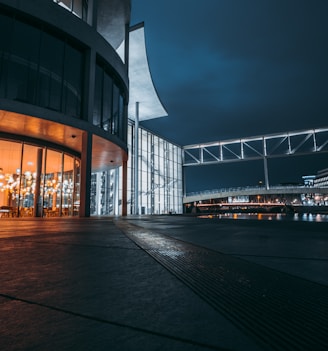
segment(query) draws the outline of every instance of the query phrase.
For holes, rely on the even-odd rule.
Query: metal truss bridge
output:
[[[220,141],[198,144],[183,146],[183,165],[184,167],[245,161],[258,160],[262,159],[264,163],[265,187],[269,190],[267,159],[272,158],[328,152],[328,127],[313,129],[273,134]]]

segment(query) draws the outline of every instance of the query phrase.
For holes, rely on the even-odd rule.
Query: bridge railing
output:
[[[203,191],[186,193],[185,197],[197,196],[215,194],[229,193],[238,192],[242,192],[240,193],[247,191],[252,190],[256,191],[257,190],[265,192],[265,190],[267,190],[265,186],[245,186],[243,187],[235,187],[225,188],[206,190]],[[296,186],[294,185],[288,185],[284,186],[280,185],[276,185],[274,186],[270,186],[270,190],[278,190],[299,189],[310,190],[311,192],[317,190],[315,189],[319,189],[318,187],[301,185]]]

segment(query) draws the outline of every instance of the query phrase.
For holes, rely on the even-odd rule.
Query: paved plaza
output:
[[[142,216],[144,217],[72,219],[58,218],[36,219],[0,219],[0,350],[192,350],[328,350],[328,223],[317,223],[206,219],[183,216]]]

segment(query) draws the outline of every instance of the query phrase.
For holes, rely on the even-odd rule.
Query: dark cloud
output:
[[[327,66],[328,58],[328,23],[327,18],[328,2],[324,0],[309,1],[243,0],[205,0],[201,2],[186,0],[175,1],[171,0],[132,0],[132,23],[145,22],[147,49],[150,67],[155,85],[168,112],[168,117],[146,122],[144,126],[180,145],[310,128],[327,127],[328,101],[328,70]],[[300,172],[306,170],[293,166],[290,177],[301,177]],[[327,159],[320,159],[316,165],[317,170],[328,167]],[[229,166],[221,177],[232,180]],[[312,172],[309,159],[304,162],[295,160],[307,168]],[[207,189],[211,182],[207,179],[205,184],[200,185]],[[190,182],[194,184],[197,180],[189,175]],[[208,167],[208,178],[212,173]],[[231,166],[231,173],[236,166]]]

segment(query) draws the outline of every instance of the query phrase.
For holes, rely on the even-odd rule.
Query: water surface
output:
[[[262,214],[264,213],[224,213],[226,214],[206,215],[202,215],[198,217],[203,218],[208,218],[231,219],[246,219],[276,221],[284,221],[317,222],[328,222],[328,214],[314,214],[308,213],[300,214],[296,213],[294,214],[268,213]]]

